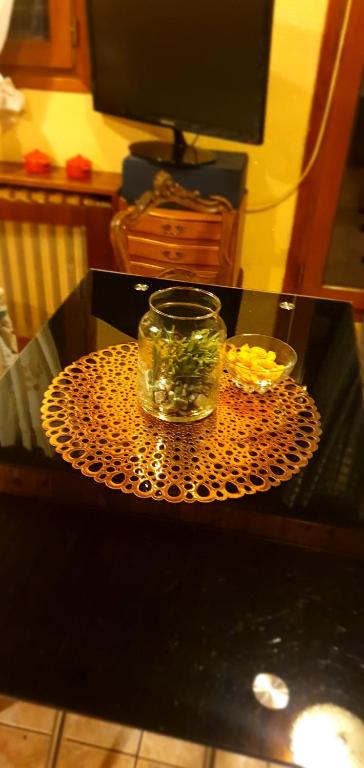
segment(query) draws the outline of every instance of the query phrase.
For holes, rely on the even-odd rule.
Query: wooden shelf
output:
[[[75,180],[69,179],[64,168],[53,167],[47,175],[31,175],[26,172],[22,163],[9,162],[3,161],[0,164],[0,184],[38,189],[63,191],[93,195],[100,195],[115,200],[119,197],[121,182],[121,174],[111,172],[97,171],[93,171],[89,179],[85,180]]]

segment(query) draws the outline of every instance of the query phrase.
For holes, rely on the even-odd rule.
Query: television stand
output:
[[[149,141],[132,143],[129,148],[132,155],[152,162],[156,164],[161,164],[180,168],[193,167],[213,163],[216,161],[216,154],[209,150],[198,148],[192,145],[188,145],[181,130],[173,128],[174,142]]]

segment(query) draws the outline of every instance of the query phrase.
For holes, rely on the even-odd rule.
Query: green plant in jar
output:
[[[139,328],[139,364],[138,387],[139,399],[143,408],[159,418],[169,421],[192,421],[202,418],[212,412],[216,406],[226,331],[225,326],[219,315],[220,303],[218,298],[205,290],[180,287],[160,291],[150,297],[150,311],[142,318]]]

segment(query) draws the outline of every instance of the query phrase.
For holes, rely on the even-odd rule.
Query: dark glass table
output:
[[[217,287],[229,336],[239,332],[263,332],[287,340],[299,353],[294,377],[308,388],[321,413],[323,431],[318,451],[301,473],[269,492],[208,504],[173,504],[142,499],[112,491],[72,469],[52,450],[41,428],[39,410],[47,385],[64,366],[92,350],[136,338],[138,321],[146,309],[149,293],[168,281],[149,280],[137,277],[93,270],[28,345],[0,382],[0,608],[3,630],[0,636],[0,690],[13,696],[147,729],[286,764],[295,762],[290,747],[293,721],[304,709],[317,703],[333,703],[364,719],[364,561],[364,436],[361,389],[351,307],[346,303]],[[276,712],[260,705],[252,691],[253,679],[261,672],[280,676],[289,690],[289,706]]]

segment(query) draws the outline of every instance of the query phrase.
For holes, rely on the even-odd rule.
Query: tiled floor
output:
[[[217,752],[213,766],[209,760],[209,751],[199,745],[98,720],[69,714],[67,719],[57,768],[270,768],[274,767],[270,764],[245,757],[221,752]],[[0,768],[44,768],[54,717],[54,710],[0,697]]]

